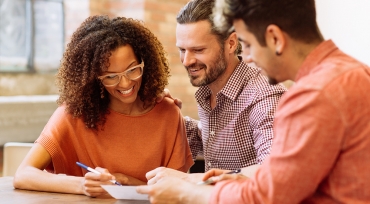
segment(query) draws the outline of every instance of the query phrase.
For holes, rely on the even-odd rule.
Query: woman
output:
[[[155,36],[138,21],[121,17],[110,19],[106,16],[93,16],[84,21],[74,34],[63,57],[62,64],[57,76],[60,93],[60,97],[57,102],[59,106],[50,119],[39,137],[17,171],[14,180],[14,188],[80,194],[96,197],[106,193],[99,185],[104,184],[111,184],[110,180],[114,179],[125,185],[138,185],[146,183],[145,172],[160,166],[165,166],[186,172],[193,163],[187,142],[183,118],[178,107],[169,98],[156,105],[155,100],[168,83],[169,69],[164,50],[161,44]],[[80,162],[98,170],[102,174],[95,174],[78,167],[75,162]],[[56,174],[67,174],[62,176]]]

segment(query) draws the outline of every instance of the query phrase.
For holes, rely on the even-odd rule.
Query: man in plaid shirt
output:
[[[270,85],[268,81],[259,68],[249,66],[238,57],[241,52],[241,48],[235,33],[221,34],[214,27],[212,19],[212,10],[215,0],[197,0],[189,2],[177,15],[176,44],[179,49],[181,60],[187,71],[193,86],[200,87],[195,94],[198,105],[199,121],[186,117],[186,128],[188,140],[194,160],[197,155],[204,155],[206,172],[211,168],[233,170],[261,164],[270,152],[273,136],[272,128],[275,110],[281,96],[287,89],[281,85]],[[162,177],[169,174],[174,175],[194,181],[200,181],[201,175],[186,175],[161,167],[147,173],[147,177],[150,185]]]

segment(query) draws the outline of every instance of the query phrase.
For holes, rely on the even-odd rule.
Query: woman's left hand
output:
[[[147,183],[135,178],[121,173],[113,173],[112,175],[114,176],[117,181],[123,185],[128,185],[133,186],[140,185],[144,185]]]

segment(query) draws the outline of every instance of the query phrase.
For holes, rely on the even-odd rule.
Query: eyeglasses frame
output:
[[[120,84],[120,82],[122,78],[122,76],[125,76],[125,78],[131,80],[135,80],[139,78],[143,75],[144,69],[144,62],[143,59],[141,63],[130,68],[122,72],[118,73],[112,73],[96,77],[101,81],[104,86],[109,87],[116,86],[119,82]],[[110,75],[117,75],[119,78],[118,82],[116,84],[112,85],[106,85],[103,83],[103,79],[108,76]],[[139,67],[142,69],[142,74],[139,76],[133,79],[127,77],[127,74],[124,73],[128,73],[126,72],[135,68]]]

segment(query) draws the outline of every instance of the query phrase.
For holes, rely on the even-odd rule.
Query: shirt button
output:
[[[215,131],[210,131],[210,135],[215,135]]]
[[[211,167],[211,162],[208,162],[208,166]]]

